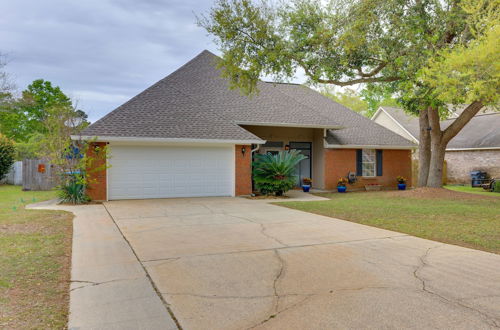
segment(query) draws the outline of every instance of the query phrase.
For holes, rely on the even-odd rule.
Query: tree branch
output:
[[[453,123],[444,130],[442,139],[444,143],[447,143],[460,132],[467,123],[482,109],[484,105],[481,101],[475,101],[468,106],[462,112],[453,122]]]
[[[370,72],[366,73],[363,72],[361,67],[358,67],[357,70],[360,76],[364,78],[376,76],[375,75],[378,73],[385,67],[386,67],[388,63],[386,62],[381,62],[377,67]]]
[[[380,65],[375,68],[372,72],[365,74],[366,76],[361,75],[365,73],[363,73],[360,68],[358,68],[361,78],[354,79],[346,81],[342,81],[333,79],[329,79],[315,78],[316,76],[309,66],[301,59],[293,57],[292,56],[292,60],[295,60],[299,66],[303,68],[306,75],[314,81],[324,84],[332,84],[343,87],[361,83],[386,82],[390,82],[397,81],[402,78],[394,76],[384,77],[374,77],[371,75],[375,75],[383,69],[388,63],[388,62],[381,63]]]
[[[339,86],[348,86],[360,83],[386,82],[391,82],[400,80],[402,78],[393,76],[394,77],[377,77],[365,78],[361,78],[345,81],[334,80],[326,79],[317,79],[315,80],[319,83],[328,84],[333,84]]]

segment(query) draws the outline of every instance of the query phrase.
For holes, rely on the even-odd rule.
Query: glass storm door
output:
[[[290,149],[300,151],[300,153],[306,157],[306,158],[301,161],[297,165],[295,169],[295,174],[298,178],[297,179],[296,185],[300,187],[302,184],[302,179],[307,177],[308,178],[312,178],[311,170],[312,164],[311,160],[312,150],[312,142],[290,142]]]

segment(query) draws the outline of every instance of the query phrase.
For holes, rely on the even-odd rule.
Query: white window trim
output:
[[[361,159],[362,167],[362,177],[365,178],[376,178],[377,176],[377,154],[376,149],[362,149],[362,155]],[[370,150],[374,152],[374,160],[373,162],[369,162],[370,164],[373,163],[374,165],[374,174],[373,176],[363,175],[363,164],[365,163],[363,159],[363,152],[366,150]]]

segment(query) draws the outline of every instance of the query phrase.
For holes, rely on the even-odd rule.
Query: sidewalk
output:
[[[149,278],[132,250],[102,205],[92,205],[78,206],[58,205],[53,201],[30,205],[28,208],[65,210],[75,214],[73,226],[72,263],[70,294],[70,309],[68,329],[178,329],[169,313],[168,309],[155,290]]]

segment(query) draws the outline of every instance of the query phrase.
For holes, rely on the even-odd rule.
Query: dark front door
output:
[[[312,164],[311,158],[312,152],[312,142],[290,142],[290,149],[297,150],[307,158],[303,160],[296,166],[295,173],[298,177],[296,184],[298,186],[302,186],[302,179],[308,177],[306,178],[311,178],[312,174],[311,170]]]

